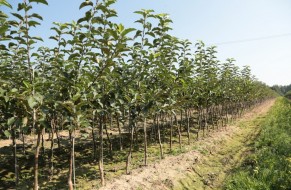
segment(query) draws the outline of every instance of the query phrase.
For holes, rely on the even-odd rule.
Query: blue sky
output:
[[[158,13],[168,13],[173,21],[171,34],[183,39],[189,39],[193,44],[198,40],[202,40],[207,44],[214,44],[232,41],[253,39],[284,34],[290,34],[282,37],[274,37],[262,40],[250,41],[239,43],[231,43],[218,45],[218,58],[222,61],[230,57],[235,58],[238,66],[248,65],[252,68],[252,73],[260,80],[270,85],[278,84],[282,85],[286,85],[291,83],[291,0],[186,0],[120,0],[112,7],[117,10],[119,17],[116,21],[122,23],[127,27],[136,27],[134,21],[139,17],[132,12],[142,9],[153,9]],[[37,28],[36,32],[43,37],[48,45],[48,36],[52,33],[49,29],[54,21],[59,22],[66,22],[80,18],[82,15],[78,8],[82,0],[48,0],[49,6],[36,6],[34,12],[40,13],[44,19],[42,26]],[[20,0],[7,0],[15,7]]]

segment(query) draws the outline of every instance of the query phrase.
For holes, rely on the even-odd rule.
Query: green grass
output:
[[[235,169],[233,173],[228,178],[224,187],[224,189],[231,190],[235,189],[236,190],[286,190],[291,188],[291,112],[291,105],[288,100],[281,98],[277,100],[275,105],[261,123],[259,124],[262,130],[255,144],[255,149],[254,153],[248,156],[240,167]]]

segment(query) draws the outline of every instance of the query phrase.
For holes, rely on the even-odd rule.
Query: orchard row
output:
[[[10,138],[14,147],[8,155],[13,155],[15,187],[25,178],[19,169],[29,163],[18,163],[20,151],[16,139],[23,141],[21,155],[28,154],[28,139],[32,136],[37,136],[33,146],[34,156],[33,172],[34,190],[39,189],[39,170],[47,171],[50,179],[57,175],[56,162],[58,156],[53,153],[59,149],[68,149],[68,187],[74,189],[75,177],[75,153],[75,147],[78,143],[77,133],[92,139],[92,160],[98,160],[101,185],[105,185],[104,170],[104,143],[110,144],[109,152],[127,150],[126,173],[130,172],[131,160],[134,148],[139,144],[143,145],[144,155],[144,165],[148,164],[147,146],[153,143],[159,143],[160,158],[165,157],[163,148],[167,142],[171,150],[176,137],[180,146],[184,133],[187,138],[187,143],[191,143],[191,134],[199,134],[216,127],[225,126],[229,120],[239,117],[243,111],[254,105],[274,96],[274,92],[253,77],[249,67],[238,68],[232,58],[220,62],[216,57],[216,47],[208,47],[202,42],[196,42],[194,51],[189,40],[182,40],[169,34],[171,21],[167,14],[157,14],[152,10],[136,11],[140,18],[136,22],[136,28],[126,28],[121,24],[114,23],[112,18],[117,17],[117,12],[110,7],[116,0],[84,1],[79,8],[86,11],[84,17],[70,23],[54,23],[51,29],[55,34],[49,38],[55,43],[55,47],[39,47],[38,42],[44,39],[32,35],[31,29],[38,26],[42,20],[41,14],[33,13],[35,3],[48,4],[46,0],[26,0],[18,4],[17,11],[10,14],[0,11],[0,122],[1,138]],[[66,140],[69,148],[61,145],[59,132],[67,132],[70,137]],[[45,133],[49,134],[50,147],[43,147],[43,137]],[[39,157],[46,158],[44,168],[39,167]],[[0,2],[0,6],[13,7],[5,0]],[[48,148],[48,153],[40,150]],[[144,137],[139,136],[140,131]]]

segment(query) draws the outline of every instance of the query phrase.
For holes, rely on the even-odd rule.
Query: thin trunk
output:
[[[112,159],[112,144],[108,131],[106,121],[104,121],[104,126],[107,138],[109,149],[109,154]]]
[[[119,148],[121,152],[123,149],[122,143],[122,139],[121,128],[119,120],[119,116],[117,113],[116,118],[116,120],[119,133]]]
[[[40,144],[41,134],[43,129],[41,130],[36,131],[38,132],[37,135],[37,142],[35,151],[34,162],[34,190],[38,190],[39,189],[38,180],[38,172],[39,160]]]
[[[225,123],[228,124],[229,116],[229,104],[227,104],[225,108],[225,117],[226,115],[225,119]]]
[[[170,123],[170,151],[172,151],[172,144],[173,130],[173,118],[171,114]]]
[[[144,127],[144,161],[146,167],[147,165],[147,131],[146,116],[144,119],[143,129]]]
[[[94,129],[94,127],[92,127],[91,133],[92,133],[93,147],[93,156],[94,162],[96,160],[97,156],[97,152],[96,139]]]
[[[130,174],[130,168],[132,153],[133,144],[134,136],[133,137],[134,132],[134,128],[133,124],[134,126],[133,122],[131,122],[133,123],[129,122],[130,128],[130,136],[131,134],[130,139],[130,145],[128,154],[126,164],[126,174]]]
[[[17,155],[17,151],[16,136],[14,128],[12,131],[12,136],[13,152],[14,163],[15,175],[15,187],[19,186],[18,185],[19,179],[18,172],[18,168]]]
[[[103,123],[105,120],[104,116],[100,118],[99,131],[99,137],[100,141],[99,150],[99,157],[98,161],[99,165],[100,177],[101,181],[101,185],[104,186],[105,184],[104,172],[103,165]]]
[[[156,126],[157,125],[153,125],[152,130],[152,134],[153,138],[152,138],[154,141],[155,144],[157,141],[157,131],[156,133],[157,129],[156,131]],[[154,119],[153,123],[155,124],[156,122],[156,117],[154,117]]]
[[[70,150],[70,154],[69,165],[68,182],[69,190],[73,190],[74,189],[73,186],[72,178],[73,172],[73,153],[74,155],[73,150],[73,136],[71,131],[70,133],[70,142],[71,140],[70,144],[71,144]]]
[[[205,136],[205,132],[206,124],[206,120],[204,110],[202,107],[201,116],[203,122],[202,124],[203,136],[204,138]]]
[[[112,122],[112,114],[109,114],[109,120],[110,130],[114,129],[111,127],[113,127]]]
[[[187,124],[187,133],[188,141],[188,145],[190,145],[190,112],[189,114],[190,111],[186,109]]]
[[[22,146],[23,155],[27,154],[26,153],[25,146],[25,138],[23,128],[21,130],[22,139],[22,143],[23,147]]]
[[[159,115],[156,115],[157,120],[156,118],[156,120],[157,124],[156,122],[158,133],[158,139],[160,151],[160,159],[163,159],[164,158],[163,153],[163,149],[161,140],[160,129],[159,119]]]
[[[176,116],[175,116],[176,118],[176,122],[178,133],[179,144],[180,150],[182,148],[181,139],[181,134],[180,125],[178,124],[178,120]]]
[[[163,127],[161,128],[162,134],[162,143],[165,143],[166,141],[166,130],[164,130],[165,126],[166,128],[168,123],[167,116],[167,114],[164,114],[162,119],[162,123],[164,124],[160,125]]]
[[[73,156],[72,154],[73,158],[73,184],[75,188],[76,185],[76,181],[75,176],[76,178],[75,171],[75,130],[73,130],[72,142],[72,146]]]
[[[59,132],[59,128],[56,124],[56,130],[55,131],[57,139],[58,149],[62,148],[61,147],[60,140]]]
[[[198,122],[199,130],[202,130],[202,117],[201,114],[202,116],[201,110],[200,106],[199,108],[198,106]]]
[[[50,176],[49,180],[51,181],[53,177],[54,173],[54,135],[55,123],[53,118],[51,121],[51,144],[50,151],[51,149],[50,153],[51,151],[50,158]]]
[[[44,159],[45,152],[44,141],[44,137],[45,129],[44,129],[41,135],[41,140],[42,138],[41,142],[42,140],[41,144],[42,154],[43,154],[42,158]]]
[[[139,151],[138,137],[138,134],[137,127],[134,127],[134,135],[135,139],[134,137],[134,143],[133,141],[134,145],[134,150]]]
[[[205,126],[207,131],[209,131],[208,121],[208,117],[209,111],[208,104],[206,107],[205,120]]]
[[[93,156],[94,162],[96,160],[97,156],[97,150],[96,139],[94,130],[95,128],[95,115],[93,112],[92,119],[92,131],[91,129],[93,144],[93,152],[94,152]]]

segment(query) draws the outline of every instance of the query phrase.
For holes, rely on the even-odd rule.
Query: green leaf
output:
[[[14,117],[12,117],[8,119],[7,122],[8,127],[9,126],[13,125],[16,120],[16,118]]]
[[[43,20],[43,19],[39,14],[34,13],[28,17],[30,17],[39,18],[37,19]]]
[[[43,43],[43,39],[41,37],[35,36],[36,37],[33,37],[31,38],[39,41],[42,41]]]
[[[2,25],[4,26],[0,26],[0,35],[5,33],[9,28],[7,25]]]
[[[8,45],[9,49],[10,48],[14,46],[16,47],[18,45],[12,42],[11,41]]]
[[[87,21],[87,18],[85,17],[81,18],[76,22],[79,24],[85,21]]]
[[[37,93],[34,95],[34,99],[39,103],[42,104],[43,102],[43,98],[44,98],[41,94]]]
[[[154,38],[155,38],[155,36],[154,32],[146,32],[146,34]]]
[[[129,33],[134,31],[137,29],[132,28],[128,28],[124,30],[121,34],[121,36],[125,36]]]
[[[109,55],[110,54],[110,50],[107,48],[101,48],[103,54]]]
[[[30,45],[37,43],[33,40],[29,40],[28,43]]]
[[[81,138],[86,139],[90,136],[89,135],[88,133],[81,133]]]
[[[158,52],[154,54],[154,58],[158,58],[157,57],[161,56],[161,52]]]
[[[5,129],[4,134],[7,138],[11,137],[11,135],[9,131],[7,129],[6,131]]]
[[[81,8],[88,6],[93,6],[93,2],[92,2],[88,0],[80,4],[79,9],[83,9]]]
[[[1,11],[0,12],[0,20],[6,21],[4,20],[8,18],[7,14],[6,14]]]
[[[1,44],[0,46],[0,50],[8,50],[5,45]]]
[[[74,102],[78,100],[80,100],[78,99],[82,96],[80,95],[82,94],[79,93],[75,94],[72,98],[72,99]]]
[[[29,107],[32,109],[37,105],[37,102],[34,97],[30,96],[29,96],[27,100],[28,102]]]
[[[80,54],[78,53],[74,53],[70,55],[68,59],[71,60],[75,58],[76,57],[80,56]]]
[[[0,89],[0,97],[3,96],[5,95],[3,94],[7,91],[1,88]]]
[[[43,4],[48,5],[47,1],[45,0],[29,0],[30,3],[34,2]]]
[[[31,87],[31,84],[27,81],[23,81],[23,83],[26,87],[27,88]]]
[[[41,120],[40,121],[41,126],[43,126],[45,128],[49,128],[50,125],[48,121],[43,119]]]
[[[121,33],[124,29],[124,25],[120,24],[118,26],[118,31]]]
[[[50,36],[49,39],[52,39],[56,41],[59,41],[57,37],[53,36]]]
[[[67,109],[67,111],[71,112],[69,113],[74,113],[74,107],[75,107],[73,102],[71,101],[66,101],[60,104]]]
[[[143,15],[145,13],[141,11],[136,11],[133,13]]]
[[[26,126],[28,122],[28,118],[27,117],[23,117],[25,118],[22,118],[22,123],[21,121],[22,125],[22,126]]]
[[[0,6],[3,5],[8,7],[12,9],[12,6],[5,0],[0,0]]]
[[[32,53],[31,56],[32,57],[38,57],[40,56],[36,53]]]
[[[34,27],[38,25],[40,25],[40,23],[32,20],[33,21],[29,21],[28,24],[29,26],[33,26]]]
[[[20,11],[25,8],[25,4],[23,3],[19,3],[18,6],[17,11]]]
[[[19,14],[15,13],[11,13],[12,15],[16,17],[20,20],[23,21],[25,19]]]
[[[108,0],[104,2],[106,4],[104,5],[108,7],[116,2],[116,0]]]
[[[13,93],[17,92],[19,91],[15,88],[14,88],[10,91]]]

